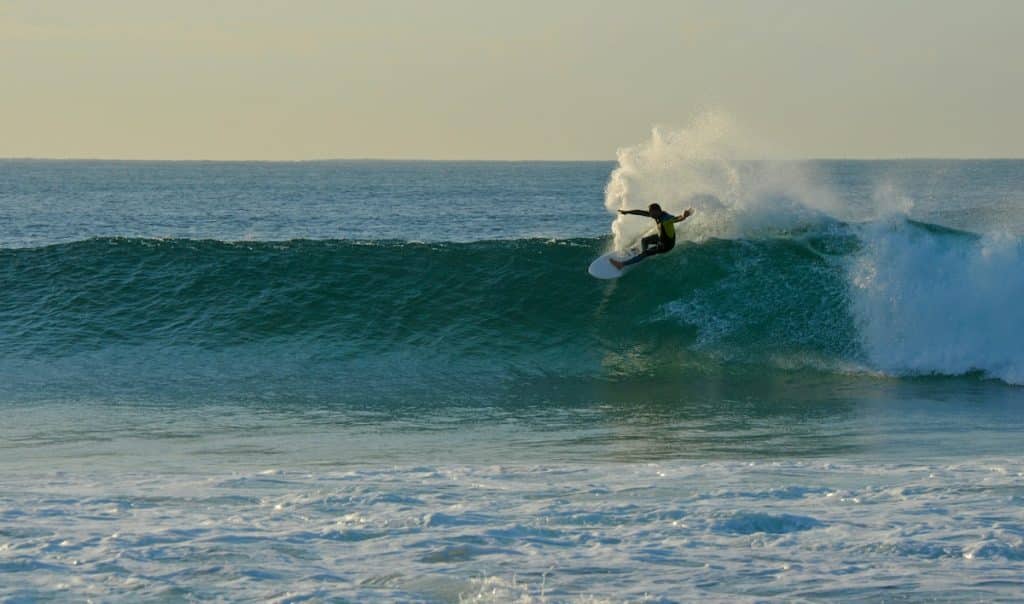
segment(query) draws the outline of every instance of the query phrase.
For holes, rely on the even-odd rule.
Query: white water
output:
[[[850,269],[850,296],[863,346],[873,366],[892,375],[929,374],[955,375],[977,370],[1015,385],[1024,383],[1024,250],[1021,238],[1002,233],[982,237],[932,232],[899,218],[865,225],[860,232],[864,247]]]
[[[337,597],[361,600],[536,602],[650,600],[758,601],[764,598],[850,600],[907,597],[944,600],[1013,598],[1021,594],[1024,553],[1024,469],[1019,460],[984,459],[964,463],[894,464],[811,462],[594,464],[541,466],[433,466],[194,475],[153,474],[148,472],[55,474],[7,480],[0,504],[0,598],[130,601],[153,598],[294,601]]]

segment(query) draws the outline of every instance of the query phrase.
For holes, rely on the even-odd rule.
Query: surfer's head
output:
[[[648,212],[651,217],[657,218],[664,212],[658,203],[653,203],[649,205]]]

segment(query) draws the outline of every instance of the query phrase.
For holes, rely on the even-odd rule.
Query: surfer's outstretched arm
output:
[[[685,211],[681,216],[677,217],[672,221],[678,223],[683,221],[694,214],[694,210],[691,208]]]
[[[618,212],[624,215],[636,215],[641,216],[650,217],[650,213],[645,210],[624,210],[620,209]]]

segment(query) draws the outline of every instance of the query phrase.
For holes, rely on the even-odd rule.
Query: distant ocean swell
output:
[[[1024,246],[1019,238],[979,236],[899,219],[855,225],[837,223],[760,239],[713,239],[681,243],[673,254],[648,261],[619,282],[601,282],[586,275],[586,265],[609,245],[608,239],[540,240],[440,243],[328,241],[238,242],[101,238],[37,248],[0,250],[0,365],[55,363],[112,349],[124,355],[187,350],[194,357],[222,358],[233,350],[255,351],[262,363],[307,364],[374,378],[420,370],[440,381],[449,376],[501,372],[621,379],[638,374],[701,372],[736,365],[757,369],[881,373],[889,376],[974,373],[1024,385]]]

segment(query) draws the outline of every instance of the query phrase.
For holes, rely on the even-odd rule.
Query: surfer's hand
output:
[[[684,218],[691,216],[695,213],[694,209],[690,208],[684,211]]]
[[[623,215],[627,214],[627,211],[619,208],[618,213]]]

